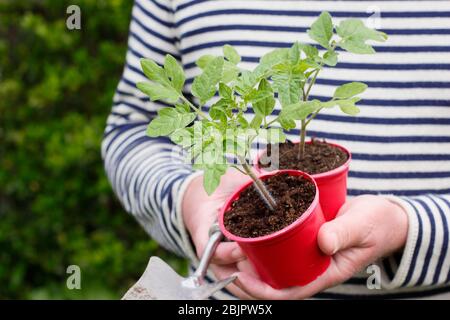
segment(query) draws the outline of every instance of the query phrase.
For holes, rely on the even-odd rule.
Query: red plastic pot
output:
[[[337,168],[330,171],[318,174],[312,175],[318,186],[320,194],[320,202],[326,221],[334,220],[339,210],[346,200],[347,192],[347,182],[349,167],[351,159],[351,153],[344,147],[337,144],[329,143],[329,145],[337,147],[342,150],[348,155],[348,159],[344,164]],[[263,154],[267,151],[263,150],[256,159],[255,168],[259,173],[265,173],[269,172],[259,166],[259,161]],[[307,144],[311,144],[310,140]]]
[[[322,253],[318,246],[317,235],[320,227],[325,221],[319,202],[319,191],[312,177],[302,172],[294,170],[281,170],[262,175],[263,180],[274,175],[285,173],[296,176],[302,176],[313,182],[316,187],[316,195],[310,207],[295,222],[281,230],[269,235],[253,238],[243,238],[230,233],[224,226],[224,216],[232,204],[239,196],[242,191],[251,185],[251,181],[239,188],[226,202],[219,215],[219,226],[225,237],[238,243],[254,266],[261,279],[273,287],[278,289],[293,286],[300,286],[308,284],[324,272],[330,264],[330,257]]]

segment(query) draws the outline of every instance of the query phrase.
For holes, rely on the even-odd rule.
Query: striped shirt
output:
[[[127,211],[133,214],[151,236],[171,251],[196,261],[194,250],[181,218],[180,200],[186,187],[195,174],[167,138],[148,138],[144,132],[148,123],[165,104],[151,101],[136,89],[136,82],[145,81],[138,59],[145,57],[162,63],[167,52],[177,58],[185,68],[187,75],[185,91],[189,92],[193,78],[201,72],[194,62],[204,54],[220,54],[223,44],[232,44],[243,58],[240,67],[253,69],[261,56],[274,48],[289,47],[295,41],[310,43],[306,30],[322,11],[329,11],[335,19],[359,18],[389,35],[388,42],[375,45],[376,55],[358,55],[340,52],[340,61],[336,68],[324,70],[312,92],[312,98],[328,100],[337,86],[350,81],[363,81],[369,86],[360,103],[361,113],[356,117],[345,116],[334,110],[326,110],[311,123],[309,135],[341,144],[353,151],[353,159],[349,176],[349,196],[364,194],[392,195],[391,199],[402,205],[408,213],[409,227],[407,242],[403,252],[379,261],[383,277],[383,289],[370,291],[366,286],[367,273],[359,274],[345,283],[319,294],[319,298],[383,297],[388,298],[450,298],[450,255],[449,236],[450,214],[450,1],[292,1],[136,0],[132,13],[125,68],[114,98],[112,112],[108,118],[102,148],[106,171],[116,194]],[[293,130],[288,136],[296,140],[298,131]],[[225,294],[219,293],[218,298],[226,298]]]

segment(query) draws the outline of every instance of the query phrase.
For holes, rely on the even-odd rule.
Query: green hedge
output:
[[[113,195],[105,175],[100,155],[100,145],[106,118],[110,110],[113,93],[120,77],[125,55],[127,34],[132,0],[116,0],[24,1],[12,0],[0,2],[0,282],[0,298],[119,298],[141,273],[150,255],[161,255],[181,271],[186,272],[186,263],[166,252],[145,234],[130,215],[124,212]],[[70,31],[65,27],[66,7],[72,4],[80,5],[82,15],[82,29]],[[66,285],[66,267],[73,264],[80,265],[82,272],[81,290],[67,290]]]

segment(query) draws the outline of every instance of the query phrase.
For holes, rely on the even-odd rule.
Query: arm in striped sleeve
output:
[[[169,1],[136,0],[132,12],[125,68],[114,98],[112,110],[108,118],[102,145],[102,154],[106,171],[115,193],[126,210],[131,213],[148,233],[163,246],[181,256],[195,257],[194,251],[184,226],[180,210],[180,205],[184,190],[194,176],[190,165],[185,163],[178,147],[165,138],[149,138],[146,134],[147,124],[164,105],[151,102],[135,88],[137,82],[146,80],[140,68],[140,57],[150,58],[162,64],[164,57],[167,53],[179,58],[172,24],[173,13]]]
[[[449,241],[450,211],[450,194],[441,195],[431,194],[414,197],[389,197],[390,200],[398,204],[404,208],[408,215],[409,227],[406,245],[401,253],[395,254],[387,258],[382,261],[383,279],[382,283],[385,288],[412,287],[413,286],[433,286],[446,284],[450,283],[450,245]]]

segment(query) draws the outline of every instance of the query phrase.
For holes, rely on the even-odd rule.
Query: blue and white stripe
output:
[[[340,63],[333,69],[324,70],[312,93],[313,98],[328,100],[336,86],[349,81],[362,81],[370,85],[360,104],[362,113],[357,117],[342,116],[337,110],[327,110],[312,123],[308,134],[342,144],[353,151],[353,160],[349,177],[349,195],[369,194],[384,194],[404,207],[408,213],[410,227],[406,246],[401,254],[391,256],[381,262],[385,290],[368,290],[365,285],[366,275],[359,275],[343,284],[317,296],[325,298],[380,297],[401,298],[450,297],[450,254],[449,237],[450,215],[450,1],[340,1],[182,0],[136,0],[132,15],[125,69],[114,98],[112,111],[108,119],[102,149],[106,170],[115,192],[127,211],[133,214],[149,234],[167,248],[179,254],[195,259],[194,250],[181,220],[180,201],[184,190],[195,173],[185,164],[176,147],[166,139],[151,139],[145,136],[146,124],[165,103],[152,102],[135,88],[136,82],[145,80],[140,68],[139,59],[145,56],[161,63],[168,52],[180,60],[187,73],[186,92],[188,92],[193,79],[200,71],[195,65],[195,60],[204,54],[221,54],[221,47],[226,43],[234,45],[242,56],[241,67],[252,69],[263,54],[275,48],[288,47],[295,41],[311,42],[305,32],[321,11],[328,10],[337,20],[353,17],[371,20],[368,9],[380,10],[380,29],[391,36],[386,43],[376,45],[377,55],[355,55],[340,51]],[[290,137],[296,139],[295,129]]]

